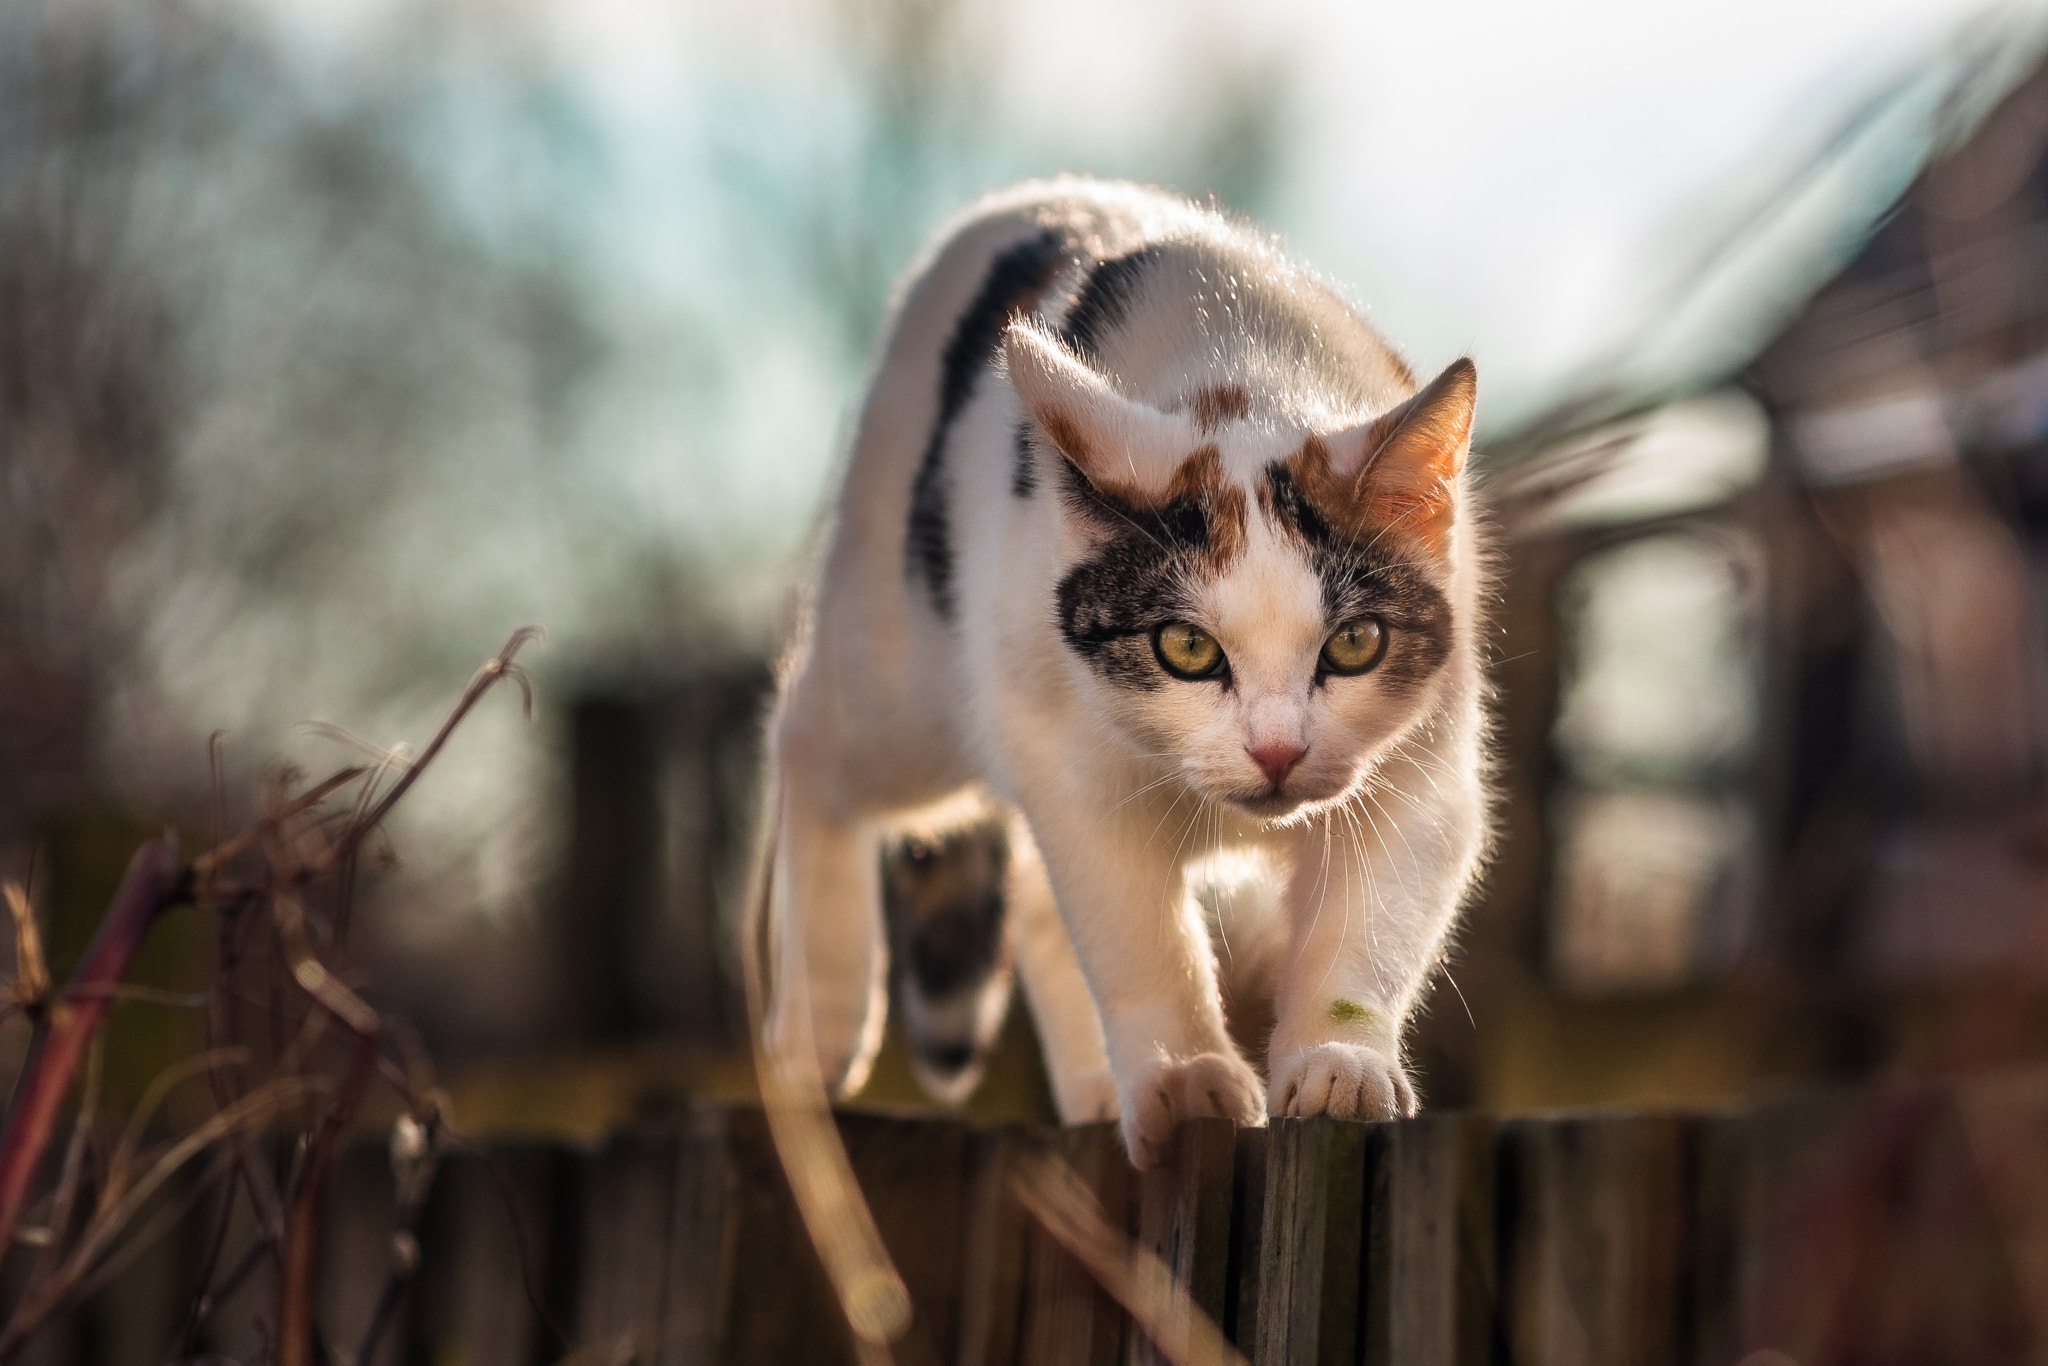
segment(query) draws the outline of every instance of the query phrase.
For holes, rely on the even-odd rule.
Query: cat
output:
[[[770,1049],[808,1048],[839,1096],[862,1086],[880,1041],[889,975],[877,856],[886,832],[945,800],[980,801],[1003,828],[1001,951],[984,954],[967,990],[993,989],[1013,953],[1063,1122],[1114,1118],[1136,1166],[1160,1163],[1180,1120],[1212,1115],[1255,1126],[1271,1114],[1394,1117],[1416,1110],[1401,1039],[1483,863],[1490,805],[1481,643],[1486,547],[1467,464],[1477,396],[1474,365],[1458,360],[1426,385],[1336,290],[1218,211],[1148,187],[1070,178],[1022,185],[982,200],[944,230],[899,287],[770,726],[769,941],[781,974],[764,1025]],[[1230,1039],[1217,959],[1263,964],[1264,1077]],[[1220,858],[1265,880],[1267,895],[1225,898],[1213,943],[1198,890]],[[985,1023],[953,1038],[983,1048]]]

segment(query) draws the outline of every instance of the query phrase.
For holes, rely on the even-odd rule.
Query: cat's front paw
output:
[[[1073,1125],[1116,1120],[1119,1115],[1119,1101],[1115,1080],[1107,1067],[1090,1069],[1076,1076],[1053,1079],[1056,1104],[1062,1123]]]
[[[1159,1059],[1147,1065],[1131,1081],[1120,1097],[1121,1131],[1128,1154],[1136,1167],[1147,1170],[1160,1164],[1169,1153],[1173,1131],[1181,1120],[1211,1117],[1225,1118],[1244,1126],[1255,1126],[1265,1123],[1264,1089],[1255,1073],[1236,1055],[1213,1051],[1179,1059]]]
[[[1271,1067],[1271,1089],[1274,1113],[1289,1116],[1325,1115],[1376,1120],[1413,1116],[1416,1110],[1416,1095],[1397,1057],[1373,1048],[1346,1043],[1328,1042],[1289,1052]]]

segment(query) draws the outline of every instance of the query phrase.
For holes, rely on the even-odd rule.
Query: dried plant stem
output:
[[[75,1002],[63,998],[53,1006],[26,1065],[0,1135],[0,1249],[12,1242],[29,1187],[46,1148],[56,1118],[84,1050],[94,1036],[110,1002],[103,990],[121,979],[171,893],[176,850],[166,841],[151,841],[136,850],[108,912],[72,980],[72,986],[86,989]]]
[[[276,1358],[277,1366],[309,1366],[313,1359],[313,1294],[319,1231],[333,1159],[341,1136],[352,1119],[375,1072],[378,1043],[376,1035],[359,1036],[349,1077],[313,1144],[303,1169],[285,1221],[282,1270],[279,1280]]]
[[[233,1104],[171,1146],[117,1202],[110,1202],[97,1211],[58,1272],[37,1282],[0,1335],[0,1362],[10,1359],[49,1315],[78,1292],[88,1274],[163,1185],[187,1163],[241,1127],[268,1121],[282,1105],[321,1088],[314,1079],[286,1078],[274,1082]]]
[[[48,1225],[50,1239],[37,1260],[34,1279],[46,1277],[54,1266],[72,1223],[73,1209],[83,1175],[86,1152],[96,1122],[102,1082],[105,1045],[104,1036],[95,1036],[88,1050],[85,1079],[71,1138],[64,1157]]]
[[[193,872],[196,879],[202,881],[243,852],[271,836],[287,821],[315,807],[332,793],[366,773],[363,767],[357,766],[343,769],[286,804],[274,813],[231,838],[219,843],[193,862]]]
[[[391,1249],[392,1263],[352,1361],[360,1366],[374,1362],[379,1343],[410,1288],[420,1264],[419,1236],[439,1159],[440,1099],[434,1096],[423,1108],[424,1122],[419,1111],[401,1118],[393,1131],[391,1149],[398,1204]]]
[[[16,979],[12,995],[15,1004],[27,1009],[46,1003],[50,983],[47,968],[43,959],[41,940],[36,928],[27,892],[21,885],[10,882],[0,891],[5,896],[14,924],[16,944]]]
[[[377,1012],[322,963],[302,898],[313,885],[340,883],[338,917],[345,917],[355,859],[363,842],[442,751],[458,725],[499,680],[511,679],[531,703],[531,687],[515,658],[537,631],[517,630],[475,676],[419,758],[404,764],[395,750],[376,766],[347,767],[294,795],[296,771],[281,770],[263,785],[261,820],[227,835],[218,735],[211,747],[213,841],[183,870],[167,840],[139,848],[77,971],[61,992],[51,990],[26,890],[0,885],[16,941],[17,980],[0,1002],[0,1019],[19,1011],[36,1026],[30,1053],[0,1127],[0,1251],[12,1243],[29,1208],[50,1208],[45,1251],[0,1333],[0,1361],[12,1360],[52,1315],[100,1287],[225,1183],[225,1194],[198,1270],[198,1288],[175,1353],[189,1353],[215,1308],[259,1263],[275,1262],[279,1283],[266,1358],[276,1366],[306,1366],[329,1360],[312,1317],[323,1213],[340,1145],[385,1061],[386,1026]],[[86,1177],[97,1149],[90,1083],[51,1193],[32,1193],[83,1058],[99,1044],[110,1003],[123,998],[206,1008],[211,1050],[163,1070],[137,1105],[94,1181]],[[217,909],[221,920],[215,981],[194,997],[130,987],[121,982],[160,912],[185,900]],[[411,1281],[440,1122],[440,1098],[394,1065],[393,1085],[414,1105],[413,1125],[424,1135],[395,1239],[393,1271],[359,1355],[370,1356]],[[159,1152],[144,1154],[144,1133],[173,1087],[208,1077],[216,1108],[211,1117]],[[244,944],[266,911],[281,971],[243,980]],[[280,1185],[249,1149],[266,1132],[286,1142],[285,1129],[299,1139],[292,1175]],[[240,1194],[246,1186],[255,1234],[217,1280]],[[244,1046],[240,1002],[268,1026],[267,1048]],[[339,1068],[315,1056],[338,1022],[347,1059]],[[260,848],[269,868],[245,880],[231,868]],[[355,784],[343,813],[322,807]],[[88,1187],[96,1193],[84,1218],[74,1213]],[[270,1080],[244,1091],[259,1062]],[[204,1174],[180,1176],[204,1155]],[[380,792],[386,769],[396,778]]]
[[[530,710],[531,702],[528,678],[514,661],[522,648],[541,633],[537,627],[527,626],[515,630],[496,655],[479,669],[450,713],[420,755],[408,765],[392,787],[365,816],[354,822],[339,848],[340,858],[350,857],[363,838],[377,826],[436,757],[468,713],[499,680],[510,677],[519,684]]]
[[[340,1141],[376,1073],[382,1037],[381,1022],[375,1011],[332,975],[312,952],[301,905],[293,894],[282,891],[276,898],[274,911],[280,945],[294,980],[323,1008],[355,1036],[354,1056],[346,1082],[311,1145],[285,1219],[282,1272],[279,1278],[276,1359],[278,1366],[308,1366],[313,1358],[313,1292],[320,1225],[333,1161]]]

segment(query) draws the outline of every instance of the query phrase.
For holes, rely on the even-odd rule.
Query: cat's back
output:
[[[887,388],[891,410],[927,409],[936,429],[957,418],[995,359],[1003,327],[1018,313],[1040,314],[1073,350],[1112,376],[1126,396],[1170,409],[1191,367],[1233,371],[1280,402],[1318,388],[1349,409],[1382,407],[1414,391],[1414,379],[1398,355],[1344,297],[1251,226],[1174,193],[1131,183],[1065,177],[1024,183],[990,195],[940,228],[925,254],[904,273],[870,393],[877,400]]]
[[[1180,197],[1130,183],[1065,177],[1027,182],[990,194],[940,227],[925,250],[901,275],[870,378],[841,499],[840,543],[872,540],[879,551],[923,475],[919,516],[929,523],[934,479],[963,411],[983,390],[1005,326],[1014,314],[1069,308],[1075,291],[1103,264],[1167,237],[1192,233],[1220,220]],[[941,551],[925,526],[926,545],[906,545],[913,560],[933,561],[913,568],[931,569]]]
[[[1002,189],[952,219],[903,275],[872,373],[842,490],[824,580],[862,602],[860,628],[905,646],[923,622],[950,623],[958,611],[964,542],[979,505],[998,501],[1013,482],[1009,438],[973,421],[975,403],[993,393],[1003,330],[1020,312],[1041,316],[1071,349],[1131,397],[1167,411],[1210,400],[1231,402],[1234,416],[1262,416],[1302,430],[1330,430],[1383,411],[1415,392],[1413,376],[1355,306],[1250,228],[1180,196],[1126,182],[1057,177]]]
[[[1414,379],[1396,353],[1334,289],[1247,227],[1176,194],[1129,183],[1067,177],[1021,184],[989,195],[948,222],[902,277],[871,377],[839,505],[834,575],[892,566],[945,617],[956,595],[958,499],[974,480],[963,463],[999,464],[1003,451],[959,448],[963,416],[989,390],[1004,327],[1018,313],[1042,316],[1079,355],[1113,378],[1126,395],[1168,410],[1215,392],[1288,423],[1324,427],[1382,411],[1415,391]]]

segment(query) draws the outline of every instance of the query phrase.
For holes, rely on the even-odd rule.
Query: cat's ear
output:
[[[1439,550],[1456,511],[1458,480],[1468,455],[1476,409],[1476,369],[1470,360],[1459,358],[1414,396],[1370,422],[1326,438],[1333,473],[1351,484],[1356,511],[1362,520],[1375,527],[1399,526],[1416,534]]]
[[[1020,319],[1009,326],[1003,342],[1009,379],[1026,410],[1054,448],[1094,486],[1140,503],[1161,497],[1198,438],[1185,416],[1167,413],[1127,398],[1035,323]]]

